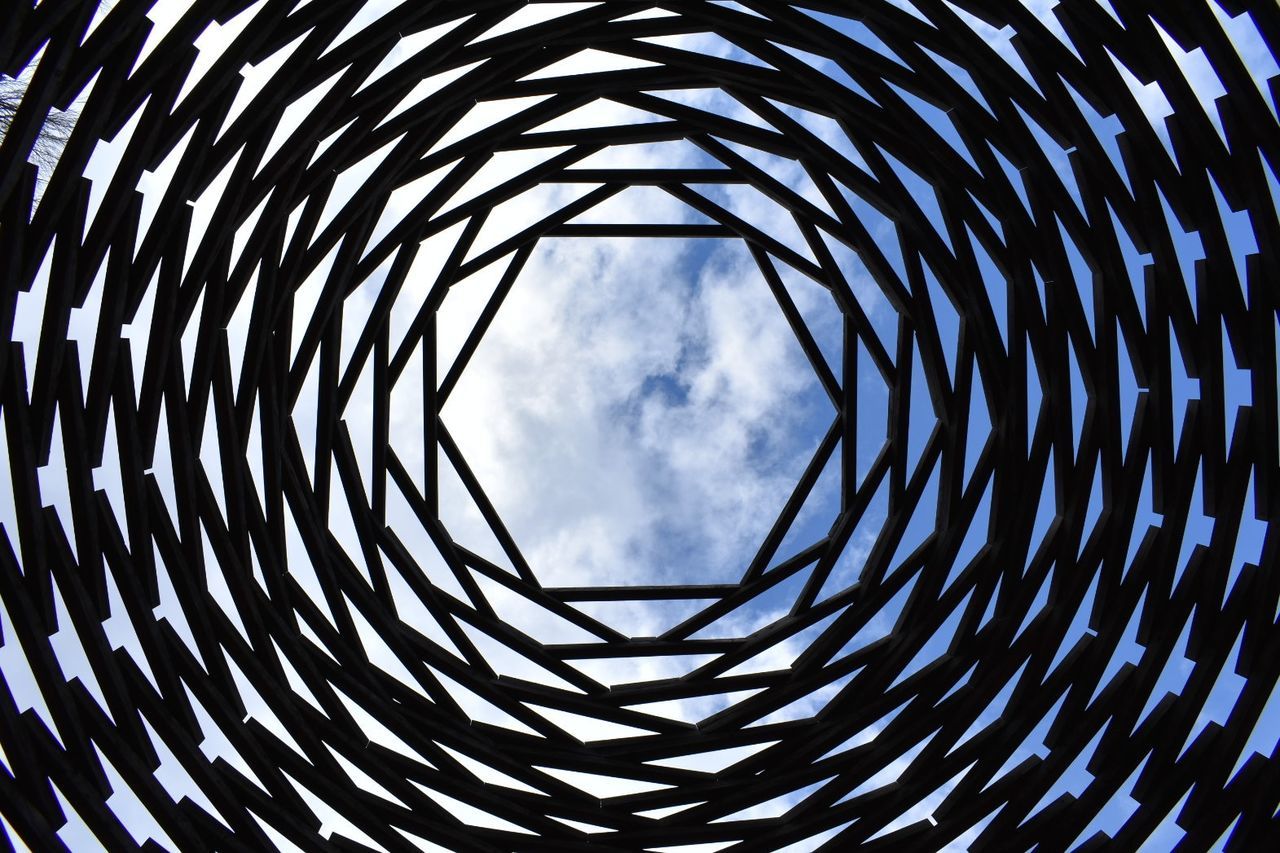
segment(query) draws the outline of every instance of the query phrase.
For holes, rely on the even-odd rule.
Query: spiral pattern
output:
[[[657,850],[1268,849],[1280,806],[1277,322],[1280,274],[1280,8],[1271,0],[888,0],[862,3],[205,1],[158,3],[23,5],[0,30],[0,68],[24,89],[0,146],[0,240],[8,346],[0,350],[0,412],[7,443],[0,549],[0,809],[10,844],[34,849]],[[445,406],[542,252],[568,241],[719,241],[744,254],[793,336],[829,423],[730,582],[709,583],[693,569],[633,584],[581,585],[528,558]],[[29,163],[51,109],[77,115],[54,168]],[[621,216],[609,202],[640,190],[666,200],[666,217]],[[625,612],[673,615],[655,636],[634,636]]]

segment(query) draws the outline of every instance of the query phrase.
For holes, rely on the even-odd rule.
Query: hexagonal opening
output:
[[[662,583],[724,583],[738,580],[783,507],[836,414],[746,246],[737,239],[579,238],[545,238],[536,245],[444,406],[441,417],[527,561],[545,585],[632,585]],[[473,326],[472,320],[492,292],[461,282],[446,299],[439,316],[441,376]],[[469,536],[485,537],[483,521],[442,461],[441,517],[458,541],[473,548]],[[814,332],[839,337],[840,316],[830,312],[831,328]]]

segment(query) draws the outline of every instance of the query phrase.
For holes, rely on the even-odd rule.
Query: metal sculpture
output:
[[[59,850],[74,825],[110,849],[582,850],[699,849],[1138,849],[1142,844],[1258,850],[1275,841],[1278,800],[1277,309],[1280,304],[1280,77],[1257,76],[1280,45],[1280,10],[1272,0],[1063,0],[1055,5],[986,0],[837,3],[396,3],[197,0],[154,28],[147,2],[11,4],[0,32],[0,70],[25,84],[0,146],[0,253],[8,346],[0,351],[0,393],[12,502],[0,539],[4,690],[0,690],[0,809],[11,844]],[[732,584],[569,588],[542,585],[449,433],[441,408],[538,241],[610,237],[719,237],[744,241],[832,403],[831,427],[755,557]],[[457,361],[436,363],[437,313],[455,285],[492,265],[501,277]],[[577,217],[635,185],[657,186],[696,212],[687,223],[602,223]],[[573,201],[485,246],[476,241],[493,208],[541,185],[588,184]],[[630,637],[579,605],[629,601],[697,601],[693,614],[658,637]],[[502,560],[487,558],[441,523],[440,466],[455,470],[501,546]],[[827,359],[781,279],[804,276],[828,290],[845,332],[839,364]],[[838,468],[840,505],[827,535],[786,552],[783,540],[827,464]],[[749,185],[794,218],[799,246],[755,226],[716,200],[722,185]],[[704,655],[676,677],[608,685],[579,662]],[[493,591],[580,628],[589,641],[541,643],[504,619]],[[600,151],[665,142],[692,145],[697,164],[630,169],[591,165]],[[397,385],[418,382],[422,461],[412,466],[388,438]],[[858,382],[867,374],[887,389],[887,435],[872,458],[859,458]],[[831,246],[851,249],[895,313],[888,334],[870,320]],[[698,634],[765,595],[785,597],[785,615],[746,637]],[[890,508],[854,581],[833,572],[877,493]],[[44,177],[27,160],[48,115],[76,105],[76,125]],[[603,127],[556,121],[602,99],[645,118]],[[734,696],[696,723],[662,715],[653,702]],[[485,649],[494,643],[550,677],[544,683],[500,673]],[[636,730],[589,742],[545,709]],[[453,244],[427,282],[412,275],[423,242],[446,234]],[[571,62],[586,49],[631,61],[633,68],[574,73]],[[804,645],[788,667],[738,670],[785,641]],[[503,152],[541,154],[534,166],[489,180]],[[368,316],[343,317],[350,295],[376,280]],[[506,118],[467,128],[463,119],[484,104],[508,104]],[[801,167],[805,192],[762,165],[767,157]],[[1222,94],[1206,100],[1187,57],[1210,71]],[[720,56],[680,41],[701,33],[733,48]],[[633,793],[591,793],[595,777],[635,784]],[[712,92],[734,111],[702,106],[688,92]],[[473,719],[482,704],[507,722]]]

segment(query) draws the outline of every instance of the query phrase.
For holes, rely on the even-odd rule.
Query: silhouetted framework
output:
[[[343,850],[629,851],[719,842],[727,849],[1129,849],[1181,839],[1179,850],[1271,848],[1280,792],[1277,326],[1280,297],[1280,76],[1261,80],[1228,37],[1227,22],[1248,25],[1255,58],[1280,50],[1280,8],[1271,0],[1063,0],[1042,15],[1007,0],[815,3],[610,2],[582,7],[520,2],[384,2],[380,18],[345,0],[198,0],[162,33],[147,19],[148,1],[9,3],[0,30],[0,72],[30,81],[0,147],[0,314],[10,341],[0,352],[0,402],[12,496],[0,543],[4,689],[0,693],[0,808],[11,845],[59,850],[74,826],[114,849]],[[737,238],[747,246],[832,403],[831,429],[738,583],[561,589],[540,584],[453,440],[441,409],[539,240],[620,236]],[[437,363],[437,313],[456,284],[489,269],[499,280],[455,361]],[[639,185],[661,188],[691,210],[686,223],[611,224],[583,214]],[[844,355],[830,363],[783,283],[784,273],[819,282],[843,317]],[[586,604],[676,600],[692,614],[657,637],[626,637]],[[441,523],[440,472],[454,470],[501,547],[487,556]],[[481,240],[495,206],[548,183],[584,185],[568,205]],[[823,539],[783,543],[828,461],[839,467],[841,508]],[[803,244],[761,230],[717,200],[725,185],[750,186],[793,217]],[[84,97],[78,121],[45,185],[27,159],[46,115]],[[651,656],[689,662],[681,676],[606,686],[581,663]],[[877,330],[831,250],[849,246],[896,314],[891,338]],[[888,388],[887,436],[874,456],[859,458],[859,382]],[[680,144],[701,158],[668,168],[612,168],[599,155],[642,142]],[[890,507],[854,580],[835,571],[875,494]],[[579,628],[581,642],[544,643],[503,616],[512,602]],[[766,598],[785,613],[748,637],[711,631],[723,616]],[[600,100],[631,108],[636,120],[603,127],[574,121],[574,111]],[[404,398],[422,407],[415,455],[389,438]],[[633,728],[631,734],[591,742],[548,709]],[[723,695],[719,710],[694,723],[650,703]],[[634,68],[576,73],[570,60],[586,49],[631,59]],[[1226,92],[1206,99],[1183,72],[1188,53]],[[758,664],[787,641],[804,650],[782,670]],[[779,178],[768,157],[802,166],[807,191]],[[613,778],[632,787],[600,793],[565,770]],[[462,123],[470,110],[505,104],[504,118]],[[922,512],[929,535],[904,546],[909,520]],[[367,316],[343,317],[355,293],[372,294]],[[708,32],[735,51],[695,49]]]

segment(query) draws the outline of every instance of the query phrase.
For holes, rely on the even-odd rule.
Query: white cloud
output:
[[[535,569],[547,583],[571,585],[716,579],[728,581],[740,573],[817,442],[805,429],[812,375],[772,298],[740,244],[715,245],[701,270],[695,265],[705,246],[677,240],[547,240],[535,251],[444,410],[446,423]]]

